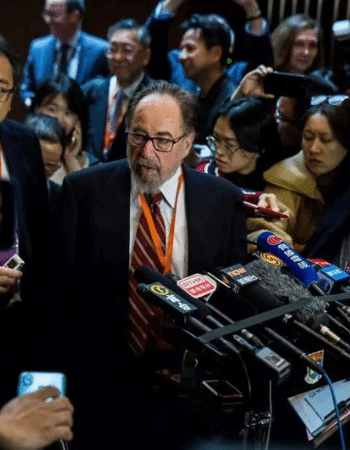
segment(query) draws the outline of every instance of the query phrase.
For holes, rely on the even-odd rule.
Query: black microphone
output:
[[[325,373],[324,369],[312,360],[308,355],[275,331],[268,327],[264,327],[265,331],[269,333],[273,337],[282,345],[286,348],[294,353],[301,361],[305,363],[307,367],[309,367],[316,372],[322,375],[326,374]]]
[[[246,298],[255,305],[259,312],[263,312],[283,305],[284,303],[275,296],[262,287],[260,283],[260,277],[249,270],[248,265],[245,267],[239,264],[237,264],[226,268],[218,268],[213,271],[216,276],[226,284],[231,287],[234,292]]]
[[[175,284],[176,277],[163,275],[156,271],[145,266],[140,266],[135,272],[136,280],[145,279],[153,284],[147,285],[142,283],[137,286],[138,293],[145,299],[150,301],[178,318],[179,316],[186,319],[182,323],[196,328],[201,331],[207,332],[212,331],[211,327],[207,325],[197,318],[199,309],[201,309],[196,307],[205,306],[201,311],[210,314],[202,314],[201,319],[209,322],[219,328],[224,327],[224,325],[212,316],[210,309],[199,300],[190,296]],[[233,335],[233,339],[251,354],[255,357],[257,361],[265,366],[268,370],[269,374],[275,378],[278,384],[283,382],[290,374],[291,369],[289,363],[283,358],[266,346],[258,347],[254,344],[250,344],[241,336]],[[241,353],[235,345],[226,338],[221,337],[217,340],[223,345],[225,349],[237,354]],[[258,338],[254,339],[251,338],[252,334],[247,332],[252,341],[261,342]]]
[[[178,287],[176,283],[167,276],[162,274],[155,270],[146,266],[142,265],[137,267],[134,273],[135,278],[139,283],[143,283],[148,284],[159,282],[164,286],[168,288],[178,295],[184,300],[197,308],[196,311],[196,318],[202,318],[211,314],[211,310],[201,301],[194,298],[188,294]]]

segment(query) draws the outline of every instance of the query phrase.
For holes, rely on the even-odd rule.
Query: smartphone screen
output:
[[[263,82],[265,92],[273,94],[277,97],[281,96],[299,99],[305,97],[306,93],[305,79],[304,75],[288,73],[280,72],[274,72],[264,78]]]
[[[60,392],[63,397],[66,392],[66,378],[64,374],[59,372],[29,372],[22,372],[19,377],[18,390],[18,395],[23,395],[31,393],[39,389],[49,385],[56,387]]]

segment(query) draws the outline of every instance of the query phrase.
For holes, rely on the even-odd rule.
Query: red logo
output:
[[[282,241],[283,240],[279,237],[275,235],[270,235],[267,239],[267,243],[271,245],[277,245],[281,243]]]

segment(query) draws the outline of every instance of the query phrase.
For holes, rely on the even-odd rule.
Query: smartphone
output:
[[[59,372],[35,372],[29,371],[27,372],[22,372],[19,377],[18,388],[18,395],[23,395],[28,394],[34,392],[39,389],[49,385],[57,388],[60,392],[61,396],[64,396],[66,392],[66,378],[64,374]],[[69,450],[67,443],[62,440],[56,442],[45,448],[45,450]],[[51,401],[48,398],[47,401]]]
[[[288,73],[276,71],[271,74],[263,78],[264,88],[265,93],[273,94],[277,97],[281,96],[300,99],[305,97],[306,93],[306,79],[305,75],[298,74],[292,73]]]
[[[289,215],[285,213],[277,212],[270,209],[258,206],[255,204],[245,201],[243,201],[244,206],[250,210],[251,210],[257,215],[264,217],[270,217],[278,219],[288,219]]]
[[[66,392],[66,378],[64,374],[59,372],[22,372],[19,377],[18,388],[18,395],[23,395],[31,393],[39,389],[49,385],[56,387],[60,392],[61,396],[64,396]]]

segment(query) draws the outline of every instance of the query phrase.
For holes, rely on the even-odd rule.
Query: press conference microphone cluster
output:
[[[288,268],[290,274],[308,288],[310,292],[319,295],[324,296],[341,292],[349,294],[349,296],[344,295],[346,300],[350,300],[350,290],[349,285],[350,275],[335,265],[322,260],[317,260],[319,270],[315,269],[316,264],[306,260],[277,236],[270,232],[263,232],[257,240],[258,247],[268,251],[279,258],[281,258]],[[336,318],[327,313],[329,320],[348,334],[350,334],[350,330]],[[336,341],[335,336],[326,328],[322,328],[321,332]],[[344,311],[347,311],[337,300],[335,304]],[[327,308],[332,308],[333,305],[329,305],[330,297],[329,297],[326,304]],[[345,344],[343,346],[350,350]],[[332,303],[335,300],[331,299]]]
[[[135,272],[135,278],[139,281],[143,281],[137,287],[137,291],[143,298],[164,309],[175,321],[185,336],[190,336],[194,340],[199,336],[198,333],[205,333],[219,328],[223,328],[224,324],[214,317],[213,312],[203,301],[194,298],[179,288],[173,279],[145,266],[140,266]],[[291,369],[289,362],[280,356],[275,352],[263,344],[260,339],[255,336],[246,330],[239,334],[234,334],[230,336],[221,337],[211,342],[207,348],[213,351],[217,354],[224,352],[235,355],[248,353],[254,362],[258,364],[260,368],[267,372],[268,376],[275,380],[277,384],[281,383],[289,377]],[[198,342],[194,344],[198,346]]]
[[[291,302],[303,299],[307,300],[306,305],[301,308],[288,317],[288,321],[321,342],[329,348],[345,359],[350,360],[350,346],[332,330],[329,327],[330,318],[326,310],[326,304],[322,298],[318,297],[313,297],[302,285],[287,274],[281,273],[281,268],[268,264],[261,260],[257,259],[243,267],[242,265],[235,265],[228,268],[218,268],[215,274],[236,292],[245,297],[255,305],[260,312],[268,311]],[[316,278],[314,276],[309,278],[313,283]],[[313,275],[312,271],[308,272]]]

